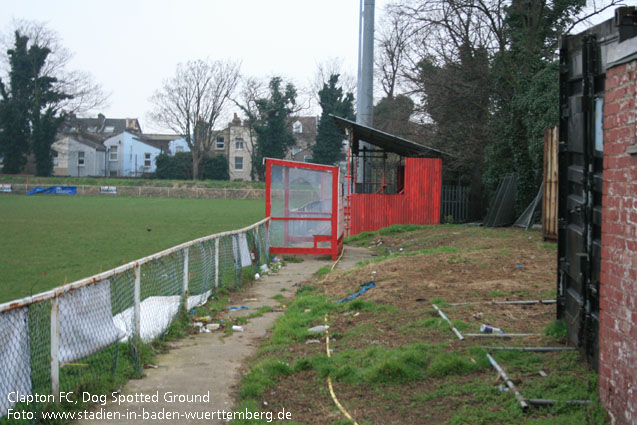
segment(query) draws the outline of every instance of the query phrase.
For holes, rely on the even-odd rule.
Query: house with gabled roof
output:
[[[156,167],[155,158],[163,152],[160,148],[142,139],[139,135],[124,131],[105,140],[103,144],[106,149],[106,175],[113,177],[139,177],[145,174],[155,172]]]
[[[92,176],[104,176],[106,167],[106,149],[102,143],[98,139],[85,135],[76,134],[63,137],[54,142],[52,146],[53,164],[53,174],[57,176],[75,176],[79,177]]]
[[[115,151],[111,154],[104,142],[125,133],[131,136],[117,139],[129,141],[131,137],[139,137],[142,132],[138,118],[107,118],[101,113],[95,118],[79,118],[74,114],[69,114],[60,126],[56,140],[52,146],[53,161],[54,163],[53,174],[59,176],[76,176],[141,175],[148,169],[154,170],[154,161],[152,161],[151,167],[147,167],[146,153],[150,153],[153,159],[156,148],[152,145],[147,149],[132,149],[139,155],[136,169],[127,162],[115,167],[115,161],[110,161],[109,156],[116,156]]]
[[[312,162],[312,148],[316,143],[318,120],[317,116],[296,116],[294,117],[290,117],[290,125],[295,141],[295,145],[287,152],[285,159],[303,162]]]
[[[59,132],[63,134],[89,134],[101,136],[103,140],[126,131],[132,134],[140,135],[142,131],[138,118],[107,118],[101,113],[95,118],[77,118],[75,114],[69,114],[60,127]]]

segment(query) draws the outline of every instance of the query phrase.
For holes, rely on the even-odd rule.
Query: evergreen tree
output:
[[[344,134],[335,124],[329,114],[352,120],[354,119],[353,93],[348,93],[344,95],[342,87],[337,87],[339,76],[338,74],[332,74],[329,78],[328,82],[323,84],[323,88],[319,92],[319,102],[322,109],[322,112],[318,127],[316,142],[312,149],[313,153],[313,162],[321,164],[332,165],[343,159],[342,148],[342,142],[344,138]]]
[[[496,55],[492,68],[493,89],[492,98],[494,106],[491,123],[493,142],[487,150],[485,181],[492,189],[496,187],[500,177],[507,172],[516,172],[518,176],[517,197],[517,208],[520,213],[534,198],[541,179],[543,155],[543,129],[558,124],[558,88],[559,66],[554,53],[558,44],[558,37],[570,25],[585,3],[581,0],[569,0],[548,2],[542,7],[532,0],[513,0],[506,9],[505,28],[509,43],[507,48]]]
[[[296,90],[292,84],[288,83],[283,92],[281,86],[283,80],[279,77],[273,77],[269,84],[269,97],[256,99],[257,117],[251,117],[257,137],[257,143],[255,156],[256,160],[255,166],[259,179],[264,180],[265,168],[262,160],[268,157],[282,159],[290,147],[294,145],[295,140],[288,124],[290,116],[296,103]]]
[[[375,128],[394,135],[408,139],[412,139],[413,131],[410,119],[414,111],[414,101],[406,95],[400,94],[396,96],[387,96],[383,98],[375,105],[373,110],[374,124]]]
[[[52,163],[51,146],[63,117],[56,116],[55,106],[61,100],[69,98],[69,96],[54,89],[55,78],[41,75],[50,50],[34,44],[28,47],[28,38],[15,32],[15,48],[8,50],[10,67],[8,88],[0,79],[0,129],[0,152],[4,157],[4,173],[18,173],[26,163],[26,156],[30,151],[34,154],[36,161],[36,173],[44,177],[52,173]]]

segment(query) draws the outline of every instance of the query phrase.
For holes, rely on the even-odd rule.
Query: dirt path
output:
[[[232,388],[239,383],[241,365],[246,358],[254,353],[260,340],[281,312],[271,312],[252,319],[244,326],[245,332],[236,332],[231,336],[222,339],[220,332],[199,334],[173,343],[170,352],[157,356],[155,362],[158,368],[145,370],[147,375],[144,379],[129,381],[120,394],[131,399],[116,404],[109,395],[106,405],[98,405],[93,412],[102,414],[104,419],[75,421],[77,425],[101,424],[118,425],[144,423],[161,423],[188,424],[192,423],[225,424],[228,420],[218,419],[219,411],[231,412],[233,408]],[[276,274],[260,278],[242,297],[251,301],[241,302],[249,308],[235,314],[255,312],[260,306],[278,306],[278,302],[271,298],[279,293],[292,294],[295,290],[294,285],[309,279],[317,269],[334,262],[306,256],[302,263],[290,263]],[[345,253],[337,266],[338,270],[346,270],[355,266],[357,262],[370,257],[370,252],[365,248],[347,247]],[[207,412],[215,414],[214,419],[200,417],[186,417],[186,415],[201,415]],[[188,399],[172,401],[172,395]],[[180,415],[171,419],[172,414]]]

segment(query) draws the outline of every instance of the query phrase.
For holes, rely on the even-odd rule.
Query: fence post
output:
[[[141,323],[140,314],[141,290],[141,265],[137,264],[134,270],[135,275],[134,292],[134,331],[136,342],[140,340],[140,321]]]
[[[189,273],[188,265],[189,261],[189,249],[188,247],[183,250],[183,292],[184,300],[187,300],[188,295]]]
[[[254,230],[255,248],[256,246],[257,253],[259,257],[258,260],[257,269],[258,271],[259,267],[262,263],[263,259],[261,241],[259,235],[259,230],[257,226]]]
[[[219,255],[220,239],[216,237],[215,242],[215,277],[214,281],[215,289],[218,288],[219,284]]]
[[[241,252],[241,245],[239,235],[234,233],[233,238],[233,256],[235,272],[234,287],[237,288],[241,282],[242,273]]]
[[[51,301],[50,341],[51,359],[51,391],[57,405],[59,402],[59,389],[60,391],[59,382],[59,299],[56,295]]]

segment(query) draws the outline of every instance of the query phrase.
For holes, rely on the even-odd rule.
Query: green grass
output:
[[[344,239],[344,243],[349,244],[357,243],[358,244],[365,242],[377,236],[382,236],[389,235],[411,231],[427,229],[429,226],[415,225],[404,225],[398,224],[383,228],[382,228],[377,231],[369,232],[362,232],[358,234],[348,237]]]
[[[202,236],[243,227],[264,218],[264,201],[249,200],[146,198],[116,198],[60,196],[33,196],[11,195],[0,198],[0,298],[0,303],[45,291],[63,284],[87,277]]]
[[[297,290],[296,299],[288,304],[290,308],[277,322],[273,331],[251,362],[251,374],[243,380],[240,390],[240,407],[257,412],[271,393],[300,388],[298,396],[290,392],[286,402],[308,407],[329,403],[326,410],[337,411],[326,399],[325,377],[330,376],[341,401],[361,424],[382,423],[389,416],[398,423],[420,423],[416,417],[424,423],[476,424],[542,424],[609,423],[597,397],[597,377],[576,352],[552,353],[535,353],[495,350],[491,353],[528,398],[591,399],[594,403],[589,407],[560,405],[547,408],[532,409],[524,414],[512,393],[498,390],[501,382],[487,359],[483,341],[457,342],[447,323],[425,304],[415,313],[378,304],[362,298],[340,305],[330,304],[317,287],[303,286]],[[479,264],[466,254],[473,250],[493,249],[493,257],[509,256],[518,250],[514,240],[521,235],[516,230],[467,228],[453,225],[445,225],[389,240],[386,245],[405,247],[403,252],[385,254],[386,248],[378,249],[379,256],[358,265],[365,265],[408,255],[437,254],[440,265],[463,263]],[[321,324],[326,310],[334,324],[330,331],[332,354],[326,357],[323,337],[320,346],[305,347],[306,339],[320,339],[306,332],[306,328]],[[508,296],[554,298],[554,289],[541,291],[546,283],[534,282],[528,288],[508,293],[494,288],[488,294],[493,298]],[[565,342],[566,330],[562,322],[553,322],[544,330],[546,346]],[[363,245],[377,239],[381,231],[356,235],[348,241]],[[454,308],[432,291],[428,301],[439,306],[451,317]],[[476,324],[451,318],[453,325],[462,331],[475,328]],[[382,404],[386,409],[375,409],[376,419],[364,411],[370,403]],[[554,249],[554,245],[537,242],[533,244],[539,252]],[[311,384],[321,403],[315,403],[305,388]],[[343,295],[353,293],[358,287],[343,286]],[[365,311],[356,319],[347,312]],[[315,280],[320,280],[326,269],[315,273]],[[483,297],[483,293],[469,291],[472,297]],[[549,377],[540,377],[538,370],[546,371]],[[414,409],[423,413],[422,418],[413,414]],[[525,241],[532,231],[523,235]],[[337,321],[333,318],[348,315]]]
[[[315,275],[319,276],[323,276],[329,274],[331,271],[331,267],[329,266],[321,266],[315,273]]]
[[[559,341],[566,341],[567,337],[567,330],[565,322],[561,320],[556,320],[551,323],[545,328],[544,333],[545,335],[550,336],[554,338]]]

